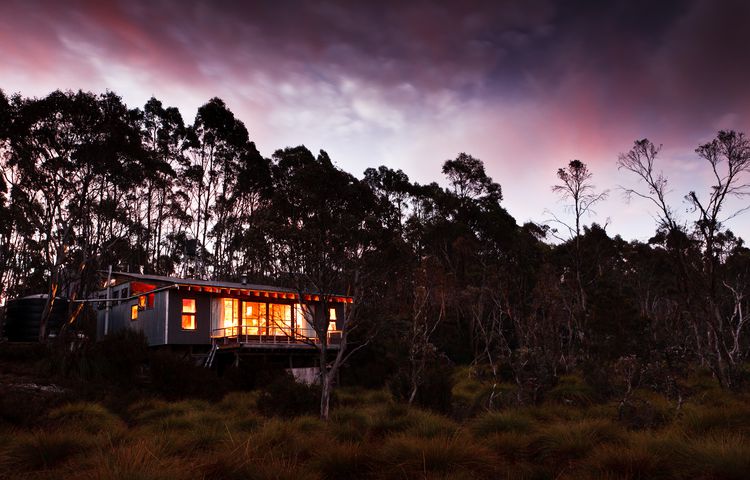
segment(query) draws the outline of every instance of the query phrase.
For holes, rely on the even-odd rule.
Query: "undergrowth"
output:
[[[156,399],[138,400],[117,413],[97,402],[72,402],[50,408],[32,429],[9,423],[0,426],[0,478],[143,479],[380,479],[403,478],[438,479],[692,479],[745,479],[750,471],[750,402],[745,394],[728,394],[703,383],[694,387],[694,395],[678,401],[650,392],[633,392],[625,412],[620,401],[599,402],[581,381],[569,377],[541,404],[534,406],[503,406],[491,412],[482,407],[467,417],[464,410],[451,417],[395,401],[385,390],[339,389],[329,422],[287,404],[276,409],[263,404],[270,398],[259,392],[229,393],[219,400],[191,399],[173,402]],[[456,383],[461,404],[482,405],[471,398],[472,392],[481,400],[487,391],[473,381]]]

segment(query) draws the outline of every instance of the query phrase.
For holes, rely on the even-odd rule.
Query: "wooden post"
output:
[[[104,336],[108,335],[109,325],[109,316],[111,308],[111,285],[112,265],[110,264],[108,268],[107,287],[107,294],[106,292],[107,297],[105,310],[104,325]]]

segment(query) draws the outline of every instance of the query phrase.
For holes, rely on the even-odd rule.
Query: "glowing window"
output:
[[[196,330],[196,299],[182,299],[182,316],[181,323],[182,329],[187,330]]]
[[[239,308],[239,300],[230,298],[221,298],[222,306],[220,313],[221,315],[221,325],[224,330],[223,334],[227,336],[236,336],[238,333],[238,329],[240,313]]]
[[[131,321],[137,320],[138,316],[139,307],[137,304],[131,306]]]
[[[266,304],[257,302],[243,302],[242,316],[243,334],[250,335],[261,335],[265,334],[266,318]]]
[[[329,325],[328,330],[334,332],[338,331],[337,318],[337,314],[336,309],[337,308],[333,307],[329,309]]]
[[[269,304],[269,327],[271,335],[291,335],[292,325],[292,306],[283,304]]]
[[[313,326],[313,307],[309,305],[294,304],[296,323],[296,333],[304,337],[313,338],[316,336]]]

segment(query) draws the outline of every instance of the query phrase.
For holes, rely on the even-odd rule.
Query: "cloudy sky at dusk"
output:
[[[414,181],[427,182],[441,179],[441,162],[464,151],[484,161],[491,176],[503,186],[505,207],[521,222],[545,220],[545,207],[561,212],[562,207],[551,191],[556,169],[575,157],[590,165],[598,188],[611,190],[611,196],[588,221],[610,221],[608,232],[646,240],[655,228],[646,203],[625,203],[617,185],[633,185],[632,179],[616,168],[617,153],[627,151],[635,139],[646,137],[664,146],[661,166],[671,181],[673,203],[679,207],[689,189],[705,192],[710,184],[709,172],[693,152],[698,143],[709,141],[719,128],[750,131],[750,1],[565,1],[561,0],[430,2],[309,2],[280,0],[267,2],[151,1],[54,1],[4,0],[0,5],[0,87],[6,92],[40,97],[57,88],[118,92],[131,107],[142,106],[151,95],[179,109],[191,123],[198,106],[214,96],[221,97],[247,126],[260,151],[268,157],[278,148],[303,144],[314,151],[325,149],[342,168],[360,177],[365,168],[383,164],[404,170]],[[733,220],[729,226],[746,238],[750,237],[750,214]]]

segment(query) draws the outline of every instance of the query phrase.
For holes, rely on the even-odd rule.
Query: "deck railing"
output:
[[[216,328],[211,331],[211,337],[213,341],[223,342],[230,341],[245,344],[259,344],[263,345],[286,344],[297,344],[302,345],[319,344],[320,340],[312,329],[305,329],[305,334],[287,329],[276,327],[269,327],[268,332],[265,327],[247,326],[232,326],[228,327]],[[341,332],[336,330],[327,332],[327,345],[339,345],[341,338]]]

